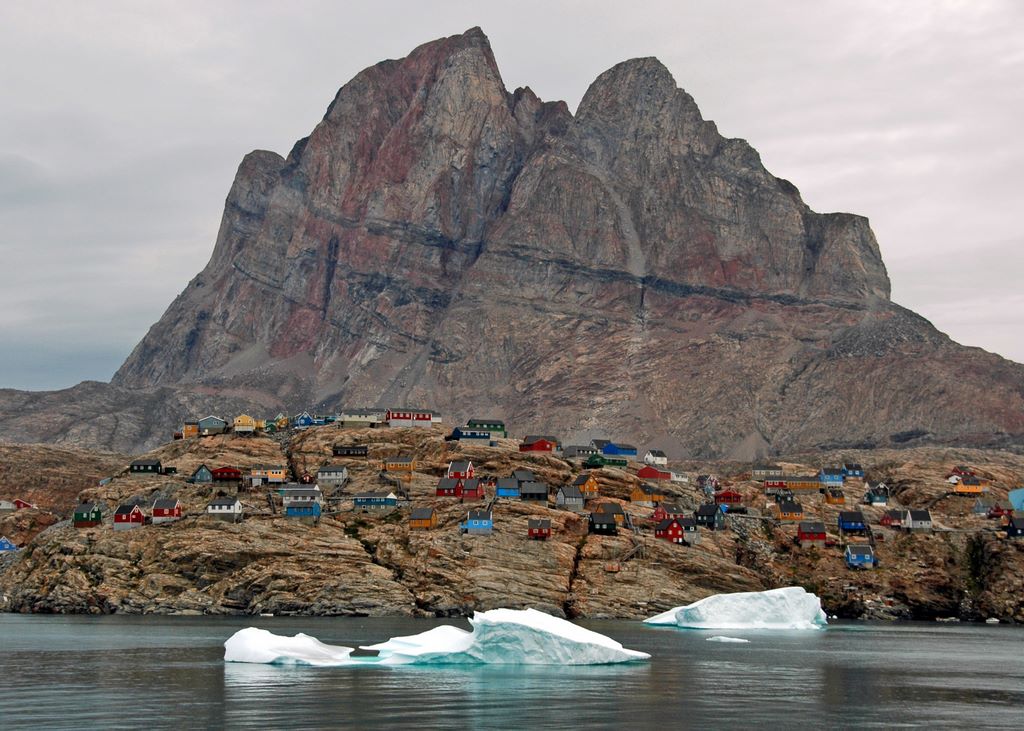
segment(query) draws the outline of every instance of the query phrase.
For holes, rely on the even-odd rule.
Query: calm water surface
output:
[[[223,663],[222,642],[239,628],[256,625],[283,635],[303,631],[329,643],[352,646],[423,631],[444,622],[437,620],[337,618],[239,618],[69,617],[0,615],[0,728],[364,728],[481,729],[615,727],[626,728],[751,727],[828,728],[918,726],[1021,728],[1024,702],[1024,629],[1004,626],[839,623],[822,632],[703,632],[649,627],[630,621],[593,621],[580,623],[654,656],[649,663],[593,667],[486,666],[311,668]],[[750,644],[706,642],[714,633],[747,638]]]

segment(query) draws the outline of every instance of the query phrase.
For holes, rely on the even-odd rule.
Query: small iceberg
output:
[[[375,656],[353,657],[354,648],[328,645],[301,633],[290,638],[252,627],[238,631],[225,642],[225,662],[288,664],[303,664],[317,666],[435,664],[507,664],[586,665],[620,663],[650,659],[649,654],[624,648],[621,644],[606,636],[536,610],[496,609],[477,613],[469,620],[473,628],[470,632],[450,625],[443,625],[416,635],[397,637],[375,645],[363,646],[359,650],[376,652]]]
[[[725,643],[749,643],[750,641],[746,639],[732,637],[720,635],[716,635],[707,638],[706,641]]]
[[[751,629],[794,630],[817,629],[827,624],[827,617],[822,609],[819,597],[800,587],[787,587],[760,592],[743,592],[714,595],[685,606],[678,607],[645,620],[647,624],[676,626],[684,628],[705,629]]]

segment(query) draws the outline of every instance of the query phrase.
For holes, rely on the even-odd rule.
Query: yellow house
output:
[[[587,472],[579,475],[572,484],[578,488],[583,495],[585,499],[589,499],[598,495],[599,489],[598,482],[593,472]]]
[[[234,432],[239,433],[251,433],[255,431],[256,425],[254,418],[246,414],[243,414],[236,417],[233,421],[232,427]]]
[[[964,476],[954,487],[954,494],[974,496],[981,495],[988,491],[988,482],[984,479],[973,476]]]
[[[391,472],[405,472],[412,473],[416,467],[416,463],[414,457],[400,456],[388,457],[383,460],[383,470]]]
[[[775,516],[778,520],[790,522],[793,521],[800,521],[804,519],[804,512],[802,506],[796,502],[787,501],[782,503],[778,503],[774,505]]]
[[[278,414],[274,421],[277,429],[286,429],[289,427],[290,423],[288,416],[282,414]]]
[[[254,424],[256,431],[265,431],[267,424],[266,420],[262,419],[254,419]]]
[[[633,488],[630,498],[630,502],[638,504],[652,506],[665,500],[665,495],[661,491],[646,483],[641,483]]]
[[[182,427],[181,431],[183,440],[193,437],[197,437],[199,434],[198,422],[185,422]]]
[[[250,478],[253,482],[282,483],[286,482],[288,469],[284,466],[275,465],[271,466],[263,465],[254,465],[250,471]]]
[[[826,491],[825,496],[825,500],[827,504],[838,505],[845,505],[845,496],[841,489],[832,488]]]

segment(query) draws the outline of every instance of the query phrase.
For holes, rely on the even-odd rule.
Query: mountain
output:
[[[100,401],[128,402],[161,389],[175,403],[257,404],[284,407],[408,404],[435,407],[453,422],[471,415],[504,416],[517,432],[540,431],[570,438],[607,434],[665,448],[677,455],[745,457],[811,448],[940,442],[979,445],[1024,443],[1024,367],[977,349],[956,345],[924,319],[889,301],[890,285],[877,243],[864,217],[811,212],[792,183],[772,176],[746,141],[723,137],[661,63],[651,57],[622,62],[596,78],[573,116],[563,102],[543,102],[528,88],[506,91],[486,37],[476,28],[366,69],[339,90],[320,124],[286,156],[259,150],[244,157],[232,186],[212,257],[130,355]],[[173,427],[170,413],[126,407],[137,422],[138,446],[153,446],[152,434]],[[34,428],[18,414],[2,430],[27,439]],[[0,409],[8,412],[21,396],[0,393]]]

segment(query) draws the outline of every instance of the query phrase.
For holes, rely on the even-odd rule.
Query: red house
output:
[[[436,497],[462,497],[463,493],[463,481],[460,479],[446,477],[440,479],[435,491]]]
[[[815,546],[824,547],[826,542],[826,531],[824,523],[819,521],[801,521],[798,526],[797,537],[798,544],[802,547]]]
[[[950,472],[947,477],[957,476],[961,477],[976,476],[975,471],[969,467],[964,465],[956,465]]]
[[[695,543],[696,523],[692,518],[677,518],[673,517],[664,520],[658,523],[655,529],[655,538],[678,544],[691,543]]]
[[[900,527],[902,524],[903,511],[894,509],[892,510],[886,510],[880,520],[880,525],[888,527]]]
[[[477,478],[462,480],[461,498],[464,500],[483,500],[485,496],[484,484]]]
[[[660,470],[651,465],[647,465],[638,470],[637,476],[643,479],[662,480],[671,480],[672,475],[671,472]]]
[[[743,499],[741,494],[734,490],[728,489],[724,489],[714,493],[714,499],[716,504],[735,505],[741,504]]]
[[[24,509],[35,508],[36,506],[21,499],[15,498],[13,501],[16,510]]]
[[[214,481],[241,481],[242,477],[242,472],[238,468],[227,466],[229,467],[220,467],[212,470],[212,477]]]
[[[669,518],[679,518],[684,517],[686,513],[681,506],[671,503],[661,502],[654,510],[652,518],[657,524]]]
[[[171,498],[169,499],[158,499],[154,501],[152,508],[152,522],[156,524],[175,521],[181,518],[182,514],[181,504],[177,499]],[[117,516],[115,514],[115,521]]]
[[[544,437],[532,436],[527,436],[519,446],[519,452],[552,452],[558,447],[556,442]]]
[[[114,514],[114,530],[125,530],[140,527],[145,524],[145,515],[141,509],[136,503],[129,505],[122,505],[118,507]]]
[[[457,479],[470,479],[475,477],[475,470],[471,461],[451,461],[447,469],[446,477]]]
[[[546,540],[551,535],[551,524],[549,519],[528,519],[528,538],[535,540]]]

